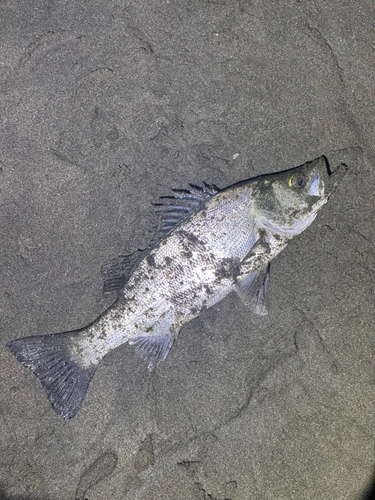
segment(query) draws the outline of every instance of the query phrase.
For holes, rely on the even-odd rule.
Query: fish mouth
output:
[[[328,198],[332,193],[338,186],[343,178],[346,174],[348,170],[348,166],[342,162],[334,168],[331,167],[326,156],[319,157],[319,166],[322,166],[324,173],[324,195]],[[323,168],[323,161],[325,164],[325,168]],[[315,178],[312,184],[314,184]]]

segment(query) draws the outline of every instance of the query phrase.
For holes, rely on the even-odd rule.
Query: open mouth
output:
[[[323,157],[325,161],[328,175],[326,182],[326,196],[330,196],[333,191],[337,188],[342,179],[346,174],[348,170],[348,165],[341,163],[333,169],[331,167],[326,157],[324,155]]]

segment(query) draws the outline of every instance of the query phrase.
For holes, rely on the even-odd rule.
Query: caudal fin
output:
[[[87,369],[80,366],[69,356],[68,343],[70,339],[69,334],[53,334],[48,335],[28,337],[11,341],[7,345],[18,361],[33,372],[40,379],[54,410],[66,419],[74,418],[80,408],[85,397],[89,384],[96,368]]]

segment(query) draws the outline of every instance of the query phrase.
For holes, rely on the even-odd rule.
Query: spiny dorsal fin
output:
[[[158,211],[161,215],[160,220],[160,230],[164,235],[188,218],[192,213],[199,210],[207,199],[221,191],[217,186],[208,184],[204,182],[202,186],[191,184],[189,189],[173,189],[173,195],[159,197],[163,201],[154,205],[158,207]]]
[[[161,235],[154,238],[146,249],[139,250],[129,255],[122,255],[111,260],[102,266],[101,271],[104,282],[103,293],[108,294],[115,293],[119,295],[125,286],[132,273],[141,261],[150,251],[157,242],[162,238],[172,229],[189,217],[191,213],[200,209],[206,200],[220,191],[218,187],[214,185],[210,185],[204,182],[202,187],[193,184],[189,184],[190,188],[185,190],[181,189],[172,189],[173,195],[159,197],[163,202],[154,204],[161,215],[160,220],[160,229]]]

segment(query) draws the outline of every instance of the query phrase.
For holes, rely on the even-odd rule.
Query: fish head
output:
[[[273,233],[291,238],[305,230],[314,220],[319,210],[327,201],[332,192],[339,183],[346,172],[346,166],[341,165],[332,173],[326,157],[322,156],[317,159],[295,168],[280,173],[263,176],[258,179],[254,194],[255,210],[259,228],[265,229]]]

